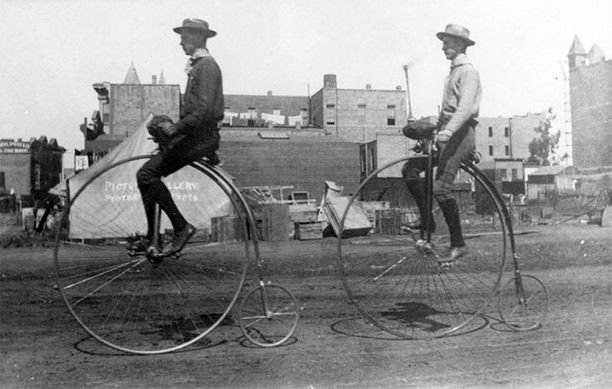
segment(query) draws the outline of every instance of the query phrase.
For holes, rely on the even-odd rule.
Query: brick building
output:
[[[528,113],[524,115],[514,115],[511,117],[479,117],[479,124],[476,129],[476,150],[480,152],[483,161],[499,158],[512,158],[526,160],[530,157],[529,148],[529,143],[537,136],[535,129],[541,126],[545,117],[545,113]]]
[[[268,91],[266,95],[224,95],[225,105],[225,116],[222,125],[236,127],[265,127],[270,126],[307,127],[309,122],[309,100],[307,96],[276,96],[272,94],[272,91]]]
[[[93,126],[81,125],[81,130],[85,136],[85,149],[92,163],[138,129],[147,116],[151,113],[168,115],[174,120],[179,120],[180,88],[178,84],[166,84],[162,73],[159,78],[152,76],[151,84],[141,84],[136,70],[132,62],[123,83],[117,84],[106,82],[99,82],[92,85],[98,96],[99,107],[92,116]]]
[[[324,194],[324,181],[329,180],[343,186],[348,193],[356,189],[360,181],[360,144],[323,136],[318,130],[310,129],[287,131],[280,129],[266,129],[255,131],[251,129],[222,129],[222,140],[219,151],[224,161],[223,169],[232,175],[239,186],[293,186],[295,191],[308,191],[318,202]]]
[[[406,100],[406,94],[399,85],[393,90],[384,90],[372,89],[371,85],[366,85],[365,89],[338,89],[336,75],[327,73],[324,77],[324,87],[314,94],[311,99],[311,126],[324,129],[326,133],[343,139],[357,141],[369,141],[376,138],[377,133],[383,131],[394,131],[399,134],[407,119]]]
[[[574,166],[581,169],[587,168],[612,167],[612,60],[606,60],[604,52],[595,44],[588,53],[576,35],[567,55],[569,64],[569,77],[572,135],[572,150]]]
[[[57,144],[56,138],[48,140],[44,135],[37,139],[33,138],[28,141],[20,139],[0,139],[0,194],[10,193],[13,188],[15,195],[22,198],[26,207],[46,200],[48,190],[60,182],[62,167],[62,156],[65,149]]]

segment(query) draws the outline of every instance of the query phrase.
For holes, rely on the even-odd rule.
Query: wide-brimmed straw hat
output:
[[[216,31],[210,29],[208,23],[200,19],[190,18],[184,20],[182,26],[177,27],[172,30],[179,34],[186,30],[199,31],[208,37],[213,37],[217,35]]]
[[[451,36],[459,38],[465,42],[467,46],[471,46],[476,43],[470,39],[470,31],[466,27],[456,24],[448,24],[446,27],[444,32],[439,32],[435,35],[441,40],[442,40],[444,36]]]

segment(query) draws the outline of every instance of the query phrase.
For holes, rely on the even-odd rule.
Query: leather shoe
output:
[[[162,252],[162,256],[164,257],[173,255],[181,251],[187,243],[191,237],[196,233],[196,229],[192,224],[187,224],[183,229],[175,233],[175,237],[172,242],[165,247]]]
[[[142,237],[139,238],[139,239],[131,243],[128,247],[128,255],[131,256],[136,256],[145,255],[147,251],[147,250],[151,244],[149,239]]]
[[[456,261],[465,255],[469,253],[469,250],[466,245],[461,247],[451,247],[447,256],[437,258],[437,262],[440,263],[452,263]]]

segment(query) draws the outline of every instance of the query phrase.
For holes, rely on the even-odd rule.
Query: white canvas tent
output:
[[[49,192],[66,197],[68,201],[72,201],[69,217],[69,238],[84,239],[117,238],[146,233],[146,221],[140,194],[136,180],[136,172],[147,160],[141,159],[119,165],[100,175],[97,175],[108,167],[118,162],[134,156],[150,154],[154,153],[157,146],[149,137],[146,125],[152,116],[149,116],[136,132],[120,144],[108,154],[89,168],[70,177]],[[229,200],[222,190],[208,177],[192,167],[186,167],[164,179],[177,205],[188,221],[199,229],[210,231],[215,218],[228,217],[231,209]],[[170,229],[171,225],[164,214],[162,218],[161,229]]]

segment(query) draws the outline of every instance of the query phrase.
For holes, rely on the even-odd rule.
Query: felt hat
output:
[[[448,24],[446,27],[444,32],[439,32],[435,35],[441,40],[442,40],[444,36],[451,36],[459,38],[465,42],[467,46],[471,46],[476,43],[470,39],[470,31],[466,27],[456,24]]]
[[[190,18],[184,20],[182,26],[177,27],[172,30],[179,34],[186,30],[199,31],[208,37],[213,37],[217,35],[216,31],[210,29],[208,23],[200,19]]]

